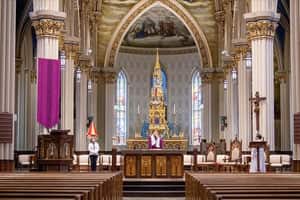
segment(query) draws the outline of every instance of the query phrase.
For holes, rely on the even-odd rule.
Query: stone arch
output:
[[[203,32],[200,28],[198,23],[194,19],[185,9],[181,4],[176,1],[172,0],[142,0],[131,9],[129,13],[125,16],[116,29],[108,45],[105,57],[104,66],[106,68],[112,68],[115,64],[117,57],[118,52],[125,35],[134,22],[142,15],[150,9],[155,6],[159,5],[167,9],[180,19],[186,27],[190,32],[193,37],[197,47],[200,58],[200,66],[205,67],[213,67],[213,63],[210,49],[206,38]]]

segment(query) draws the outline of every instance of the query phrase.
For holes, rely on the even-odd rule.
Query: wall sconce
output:
[[[228,86],[228,80],[224,80],[224,90],[227,90]]]
[[[238,76],[237,71],[235,68],[231,70],[233,71],[231,72],[232,74],[232,80],[236,80]]]
[[[252,67],[252,57],[251,52],[248,51],[245,58],[244,57],[246,68],[249,69]]]
[[[92,54],[92,48],[91,50],[90,48],[86,50],[86,55],[88,55],[88,56]]]
[[[66,61],[65,51],[60,51],[60,59],[61,69],[64,70],[65,69]]]
[[[92,92],[92,81],[90,80],[88,80],[88,92]]]
[[[76,79],[77,83],[80,83],[81,77],[81,69],[79,68],[77,68],[75,75],[76,73]]]

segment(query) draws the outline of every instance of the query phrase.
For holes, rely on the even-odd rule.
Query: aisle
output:
[[[183,197],[185,197],[185,184],[184,179],[180,178],[181,179],[169,179],[165,178],[157,179],[152,178],[154,179],[124,179],[123,182],[123,197],[125,197],[129,198],[133,197],[136,199],[141,199],[141,197],[147,199],[151,199],[155,198],[160,199],[165,199],[167,200],[175,198],[179,198],[179,200],[182,200]]]
[[[183,197],[177,197],[179,198],[175,197],[166,198],[156,197],[158,198],[151,197],[147,198],[135,197],[124,197],[123,200],[185,200],[185,198]]]

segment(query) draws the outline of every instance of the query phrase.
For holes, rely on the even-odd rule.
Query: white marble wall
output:
[[[173,114],[173,105],[176,104],[176,121],[188,138],[191,131],[191,81],[193,72],[197,69],[200,69],[199,63],[199,57],[197,53],[191,53],[189,54],[167,55],[160,55],[160,62],[167,75],[168,81],[168,120],[173,122],[172,112]],[[117,62],[117,67],[124,70],[127,76],[128,82],[129,111],[128,122],[130,137],[132,137],[134,133],[137,116],[137,106],[140,105],[140,109],[142,120],[148,117],[149,102],[150,96],[150,82],[155,60],[155,55],[140,55],[124,53],[120,53]]]

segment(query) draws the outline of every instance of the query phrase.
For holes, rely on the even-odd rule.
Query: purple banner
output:
[[[40,124],[47,128],[51,128],[56,125],[59,121],[59,110],[60,88],[60,62],[59,60],[39,58],[38,61],[38,102],[37,119]]]

